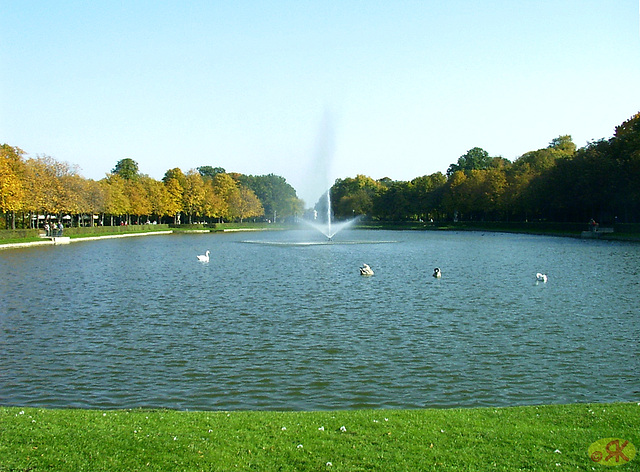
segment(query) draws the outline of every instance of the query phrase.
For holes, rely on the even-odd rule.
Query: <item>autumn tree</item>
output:
[[[224,201],[225,205],[220,211],[219,218],[221,219],[231,219],[235,216],[231,207],[231,202],[237,201],[237,193],[239,192],[238,183],[228,174],[224,173],[216,174],[213,180],[213,191]]]
[[[169,180],[173,179],[177,180],[180,185],[183,186],[186,178],[184,174],[181,169],[176,167],[166,171],[162,181],[166,184]]]
[[[183,192],[183,188],[178,178],[168,178],[164,183],[166,190],[166,204],[165,209],[167,215],[173,217],[174,224],[178,224],[180,221],[180,214],[183,208],[182,198]]]
[[[105,196],[105,203],[104,207],[105,211],[110,217],[110,224],[113,225],[114,216],[119,217],[126,215],[130,207],[124,179],[119,174],[111,174],[101,181],[103,187]]]
[[[135,223],[140,225],[140,216],[149,216],[152,212],[152,205],[147,192],[147,188],[143,183],[139,177],[125,181],[125,193],[128,200],[128,204],[127,213],[128,217],[135,216]]]
[[[15,230],[15,216],[16,212],[22,209],[25,197],[24,180],[24,165],[23,156],[24,152],[19,148],[3,144],[0,148],[0,211],[6,215],[6,222],[8,227]]]
[[[194,169],[191,169],[185,176],[183,187],[182,205],[185,212],[188,216],[190,225],[193,221],[193,216],[197,216],[202,214],[202,208],[205,195],[204,182],[201,175]]]
[[[209,219],[216,218],[221,218],[229,213],[229,206],[225,200],[223,195],[215,190],[212,180],[206,183],[204,190],[204,198],[202,208],[203,215]]]
[[[446,190],[443,196],[443,208],[455,221],[462,215],[466,214],[468,208],[469,196],[467,193],[468,186],[465,185],[467,179],[467,175],[463,171],[459,170],[453,173],[447,180]]]
[[[166,185],[162,182],[151,178],[148,176],[141,176],[141,183],[144,188],[151,207],[151,213],[157,217],[159,222],[163,216],[168,214],[168,203],[169,199]]]
[[[239,218],[241,223],[246,218],[256,217],[264,215],[264,209],[259,199],[253,191],[243,186],[240,186],[239,191],[231,193],[229,204],[231,214],[235,217]]]
[[[106,198],[104,187],[97,181],[89,179],[86,182],[85,190],[87,194],[86,199],[87,204],[90,209],[90,226],[94,226],[94,215],[104,215]],[[103,225],[105,223],[101,220]]]

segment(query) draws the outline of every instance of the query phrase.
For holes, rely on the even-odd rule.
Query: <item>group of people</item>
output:
[[[46,234],[46,236],[62,236],[64,227],[62,223],[58,223],[45,223],[44,227]]]

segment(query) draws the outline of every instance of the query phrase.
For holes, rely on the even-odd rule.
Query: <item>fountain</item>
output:
[[[332,213],[331,196],[331,170],[334,152],[334,144],[335,136],[331,114],[326,110],[322,119],[314,156],[313,162],[310,168],[308,185],[305,186],[308,192],[322,191],[323,187],[328,190],[319,198],[312,219],[301,218],[299,221],[324,235],[326,239],[322,241],[314,240],[295,241],[287,240],[246,240],[242,242],[266,245],[289,246],[312,246],[332,244],[367,244],[388,243],[394,241],[373,241],[369,240],[347,241],[334,241],[333,238],[341,231],[352,226],[359,220],[360,216],[346,220],[334,221]],[[326,203],[326,212],[324,207]]]
[[[332,241],[335,235],[342,230],[354,224],[359,218],[358,217],[343,221],[335,222],[333,219],[331,209],[331,202],[330,189],[325,192],[326,198],[326,222],[320,223],[315,220],[311,221],[303,219],[304,223],[322,233],[330,241]],[[313,215],[317,215],[316,210]]]
[[[314,161],[312,166],[313,184],[308,187],[318,190],[322,190],[323,185],[327,190],[317,202],[313,220],[303,219],[303,223],[313,228],[321,233],[326,237],[328,241],[332,241],[333,237],[342,230],[354,224],[358,218],[354,218],[344,221],[337,222],[333,220],[331,200],[331,169],[334,155],[335,137],[332,114],[326,109],[320,124],[320,125]],[[318,210],[325,216],[318,218]],[[321,200],[326,199],[324,203]],[[324,206],[326,204],[326,213]]]

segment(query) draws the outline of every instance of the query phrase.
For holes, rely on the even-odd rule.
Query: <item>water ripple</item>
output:
[[[271,244],[241,244],[243,235],[188,235],[130,240],[110,240],[0,252],[0,405],[109,408],[160,407],[187,409],[275,409],[409,408],[601,401],[630,401],[640,399],[637,371],[639,325],[637,310],[640,300],[635,273],[640,265],[640,249],[634,245],[512,235],[352,231],[347,238],[373,242],[398,241],[392,244],[291,244],[298,234],[284,235],[266,232],[253,238]],[[594,276],[593,259],[613,269],[607,281]],[[373,277],[361,278],[356,270],[365,261],[377,272]],[[198,264],[194,255],[210,248],[213,262]],[[536,284],[532,276],[541,269],[550,275],[548,284]],[[443,268],[443,279],[430,277],[434,266]],[[611,360],[623,368],[611,370]]]

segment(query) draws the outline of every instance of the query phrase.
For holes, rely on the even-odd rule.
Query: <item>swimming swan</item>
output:
[[[546,274],[538,273],[536,275],[536,280],[539,282],[547,283],[548,278]]]
[[[211,251],[207,250],[204,255],[198,255],[197,257],[198,261],[205,262],[209,262],[209,258],[210,252]]]
[[[432,275],[436,278],[441,278],[441,273],[440,269],[436,267]]]
[[[363,262],[363,266],[361,266],[359,270],[361,275],[374,275],[374,273],[373,271],[368,264],[364,263]]]

